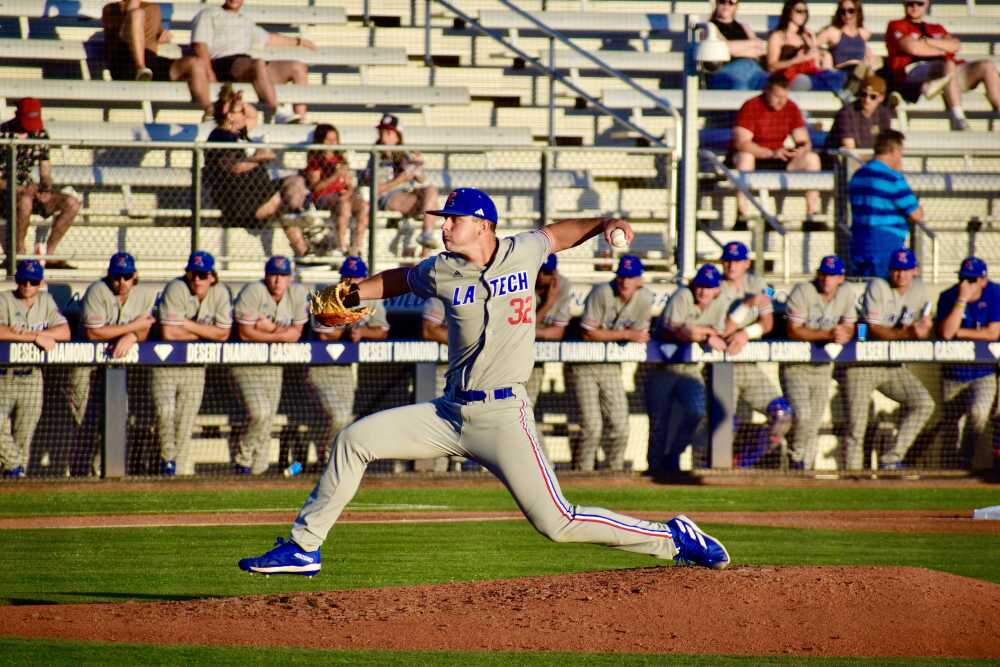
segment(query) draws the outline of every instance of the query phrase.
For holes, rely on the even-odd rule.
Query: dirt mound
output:
[[[917,568],[844,567],[739,567],[723,572],[689,568],[656,567],[639,569],[498,581],[172,602],[12,607],[0,608],[0,635],[150,643],[320,647],[327,648],[711,653],[808,655],[1000,657],[1000,585]]]

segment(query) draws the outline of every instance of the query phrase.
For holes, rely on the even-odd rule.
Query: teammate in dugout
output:
[[[277,255],[269,258],[265,265],[263,280],[247,284],[239,293],[234,303],[234,315],[239,339],[243,341],[270,343],[295,343],[301,338],[305,324],[309,321],[308,306],[308,290],[300,283],[292,281],[292,262],[288,257]],[[241,395],[248,414],[248,422],[240,440],[234,462],[235,473],[259,475],[267,471],[272,425],[278,410],[282,387],[283,366],[271,364],[256,366],[232,366],[231,373]]]
[[[535,291],[536,310],[535,315],[535,341],[562,341],[570,319],[570,309],[572,298],[572,282],[558,271],[558,262],[556,254],[550,254],[540,268],[536,278]],[[526,391],[538,418],[537,403],[544,377],[544,363],[536,362],[526,385]]]
[[[652,370],[648,379],[646,391],[650,430],[647,460],[652,474],[670,474],[680,471],[680,456],[689,444],[693,447],[696,462],[707,452],[707,407],[702,364],[660,364]],[[706,264],[700,267],[688,286],[677,289],[671,296],[654,328],[654,335],[662,340],[705,345],[719,351],[725,350],[727,343],[722,337],[727,315],[727,302],[720,298],[721,274],[713,264]]]
[[[228,288],[220,283],[214,268],[214,257],[206,251],[196,251],[190,255],[184,275],[168,282],[163,291],[159,306],[159,320],[162,339],[166,341],[180,341],[193,342],[201,340],[223,342],[229,338],[232,321],[231,297]],[[156,411],[157,428],[161,450],[161,473],[168,477],[188,472],[189,446],[195,420],[201,404],[205,381],[205,367],[188,365],[179,367],[158,366],[152,369],[151,390]]]
[[[156,292],[152,289],[138,288],[139,278],[134,257],[125,251],[111,256],[105,277],[91,284],[84,294],[82,306],[82,324],[86,340],[109,343],[111,357],[117,359],[124,358],[135,345],[147,339],[156,320],[154,314]],[[92,422],[87,420],[93,379],[94,366],[73,366],[67,388],[70,407],[79,436],[90,440],[81,444],[89,456],[89,472],[98,476],[100,467],[100,452],[96,438],[85,432],[90,430]],[[80,466],[81,461],[70,461],[72,474],[88,474]],[[96,418],[91,409],[91,421]]]
[[[941,393],[944,404],[946,444],[955,448],[951,451],[959,454],[965,464],[975,471],[989,470],[993,464],[993,446],[990,440],[990,422],[997,390],[996,367],[985,364],[949,364],[942,368]],[[976,340],[994,342],[1000,339],[1000,285],[989,280],[987,264],[977,257],[967,257],[961,264],[958,274],[959,282],[939,295],[937,307],[937,326],[940,337],[946,340]],[[964,432],[960,431],[960,418],[967,415]]]
[[[749,249],[744,243],[730,242],[724,246],[722,257],[724,279],[721,284],[720,298],[725,302],[728,312],[723,337],[727,344],[726,353],[738,354],[750,340],[759,339],[773,329],[773,306],[769,293],[769,288],[760,277],[750,271]],[[758,434],[737,453],[736,464],[742,467],[752,466],[781,442],[792,426],[790,405],[780,394],[759,363],[739,363],[734,365],[734,380],[742,424],[749,425],[750,421],[747,408],[763,413],[768,419],[768,429]]]
[[[69,326],[49,292],[40,290],[44,280],[44,269],[38,260],[22,260],[17,263],[15,277],[16,289],[0,293],[0,341],[32,343],[42,350],[51,351],[58,342],[69,341],[71,333]],[[27,475],[32,439],[42,412],[43,380],[41,371],[38,367],[9,366],[0,368],[0,467],[5,477],[19,478]]]
[[[891,470],[903,468],[902,460],[934,410],[934,401],[925,387],[902,363],[873,365],[853,364],[846,371],[846,386],[849,432],[844,444],[844,465],[847,470],[858,470],[863,468],[864,438],[867,430],[871,393],[876,389],[899,404],[903,414],[894,446],[880,457],[879,468]],[[925,340],[931,337],[933,325],[930,314],[932,306],[926,287],[917,277],[918,269],[915,254],[905,247],[892,252],[889,263],[889,282],[875,277],[868,284],[862,300],[862,316],[868,326],[868,338],[876,340]]]
[[[428,258],[415,267],[390,269],[349,287],[339,286],[340,306],[357,307],[362,300],[385,299],[411,291],[422,297],[438,296],[446,302],[449,333],[449,371],[445,395],[430,402],[400,407],[363,418],[340,432],[334,443],[329,464],[293,524],[289,542],[279,538],[277,546],[261,556],[239,560],[239,568],[251,572],[313,575],[321,569],[320,548],[342,511],[355,494],[368,464],[377,459],[417,459],[459,454],[480,462],[505,484],[534,528],[556,542],[592,543],[722,569],[731,561],[721,542],[705,534],[689,519],[681,515],[664,523],[637,519],[599,508],[571,505],[562,495],[557,480],[540,447],[524,384],[531,372],[535,331],[531,301],[537,271],[549,254],[575,246],[601,233],[608,242],[614,229],[622,229],[631,241],[633,231],[626,221],[605,219],[570,219],[500,240],[496,236],[497,212],[492,200],[480,190],[461,188],[450,194],[444,208],[433,213],[446,218],[442,234],[447,251]]]
[[[853,338],[856,319],[856,298],[852,287],[844,286],[845,266],[839,257],[832,255],[821,259],[814,281],[797,283],[786,300],[787,335],[789,339],[822,344],[829,343],[844,345]],[[780,366],[781,381],[796,418],[796,423],[790,447],[791,468],[801,470],[814,470],[818,450],[818,433],[828,405],[833,371],[833,363],[785,363]]]
[[[627,395],[622,382],[621,363],[573,364],[572,381],[581,423],[581,433],[573,453],[573,469],[591,472],[595,466],[598,445],[604,446],[605,466],[613,471],[622,471],[629,432]],[[622,255],[613,281],[594,285],[586,300],[581,324],[583,340],[602,342],[648,342],[653,294],[643,286],[643,265],[636,255]]]
[[[321,442],[324,446],[339,431],[348,425],[353,419],[357,384],[352,365],[325,365],[309,367],[309,381],[315,389],[329,421],[329,431],[325,431]],[[339,341],[344,340],[356,343],[365,340],[384,340],[388,338],[390,328],[383,302],[377,302],[370,316],[360,320],[349,326],[335,327],[327,326],[313,318],[311,324],[315,337],[322,341]],[[348,256],[343,262],[339,270],[341,282],[355,283],[369,276],[367,266],[359,256]],[[324,459],[330,452],[322,452]]]

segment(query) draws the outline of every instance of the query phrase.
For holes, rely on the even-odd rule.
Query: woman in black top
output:
[[[760,59],[766,55],[766,44],[746,25],[735,20],[737,0],[716,0],[716,5],[711,21],[727,44],[732,59],[707,78],[707,86],[712,89],[762,90],[769,76],[760,63]]]

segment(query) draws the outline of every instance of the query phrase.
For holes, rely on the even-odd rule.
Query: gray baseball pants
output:
[[[9,367],[4,369],[0,379],[0,463],[4,469],[11,470],[20,466],[27,470],[30,457],[30,447],[42,412],[43,392],[43,376],[39,368]]]
[[[969,381],[959,381],[942,378],[941,385],[943,403],[945,442],[954,445],[955,451],[968,458],[973,470],[984,470],[992,468],[993,446],[990,429],[994,403],[997,391],[997,376],[992,374]],[[963,415],[966,416],[964,431],[960,430],[960,421]]]
[[[205,367],[154,367],[152,371],[151,390],[156,412],[157,427],[161,449],[161,458],[165,461],[178,460],[178,471],[187,468],[183,463],[190,454],[190,443],[195,421],[201,405],[205,383]]]
[[[621,376],[621,365],[617,363],[603,364],[581,364],[572,366],[573,384],[580,417],[581,434],[573,455],[574,470],[594,471],[598,446],[602,444],[602,434],[605,444],[605,463],[611,470],[618,471],[623,469],[629,431],[628,419],[629,415],[627,398]]]
[[[792,406],[795,418],[795,426],[790,445],[790,457],[793,462],[802,464],[804,470],[814,470],[818,451],[818,434],[829,400],[833,368],[832,364],[781,364],[780,374],[785,396]]]
[[[237,465],[251,469],[252,474],[257,475],[265,473],[269,466],[268,454],[273,423],[278,410],[282,387],[282,376],[283,368],[279,366],[233,366],[231,372],[239,390],[247,412],[248,420],[234,460]]]
[[[525,516],[538,531],[553,541],[600,544],[670,560],[677,554],[669,529],[663,523],[641,520],[599,508],[571,505],[563,496],[554,473],[539,445],[527,392],[522,385],[514,385],[512,398],[463,404],[440,397],[431,402],[408,405],[370,415],[342,430],[335,440],[329,464],[293,524],[291,538],[305,550],[318,550],[344,509],[356,493],[368,464],[379,459],[423,459],[444,456],[462,456],[474,459],[497,476],[513,496]]]
[[[876,389],[892,400],[898,402],[903,414],[894,446],[879,459],[883,463],[898,463],[903,459],[934,410],[934,400],[919,379],[903,366],[865,366],[853,365],[846,370],[846,392],[849,433],[845,441],[844,463],[847,470],[858,470],[863,469],[864,439],[868,424],[871,395]]]

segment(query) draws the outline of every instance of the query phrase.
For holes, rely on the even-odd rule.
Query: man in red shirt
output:
[[[905,0],[905,18],[889,22],[886,33],[886,45],[888,53],[887,67],[891,73],[891,87],[912,103],[922,94],[930,98],[943,91],[945,106],[950,111],[952,130],[968,130],[969,126],[961,105],[961,93],[976,88],[980,83],[984,84],[987,97],[996,113],[1000,113],[1000,76],[994,63],[988,59],[967,62],[957,57],[962,44],[942,26],[924,21],[931,0]]]
[[[731,165],[740,171],[749,172],[757,169],[817,172],[821,169],[820,157],[812,150],[811,142],[802,113],[796,104],[789,99],[789,83],[785,77],[779,74],[770,76],[762,95],[747,100],[738,112],[732,134]],[[820,200],[818,191],[807,191],[806,196],[807,221],[818,211]],[[739,219],[745,221],[749,212],[749,202],[737,192]]]

